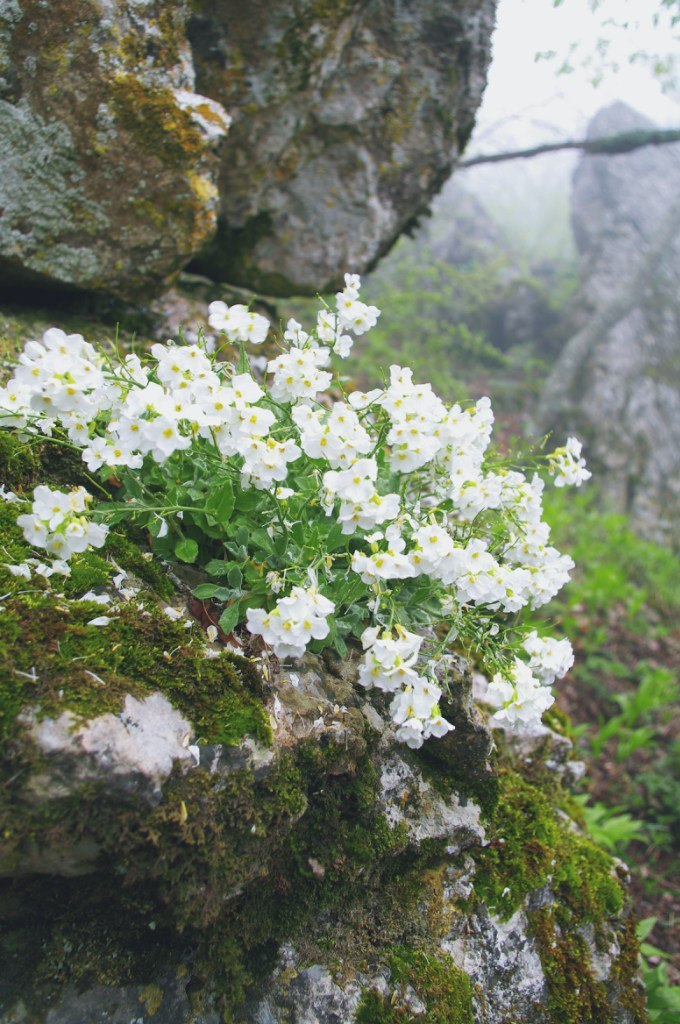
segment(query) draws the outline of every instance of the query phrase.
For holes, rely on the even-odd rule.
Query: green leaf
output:
[[[193,595],[197,598],[202,599],[214,599],[220,601],[228,600],[232,596],[232,592],[231,588],[222,587],[218,585],[206,583],[198,585],[193,591]]]
[[[227,578],[230,585],[234,590],[240,590],[243,582],[243,575],[239,566],[233,565],[230,569],[227,575]]]
[[[644,941],[648,936],[656,925],[657,921],[657,917],[649,917],[639,921],[636,927],[636,933],[637,937],[640,942]]]
[[[237,544],[243,547],[247,547],[248,542],[249,538],[249,532],[246,526],[240,525],[236,531],[234,537]]]
[[[204,567],[205,571],[212,576],[227,576],[230,570],[234,565],[235,563],[231,561],[216,559],[211,559]]]
[[[227,634],[231,633],[240,620],[241,612],[239,601],[236,601],[224,610],[219,620],[219,627]]]
[[[174,552],[176,557],[183,562],[192,563],[196,560],[199,551],[199,547],[196,541],[190,538],[184,538],[175,545]]]
[[[346,658],[348,651],[347,645],[342,637],[339,634],[335,639],[334,646],[336,651],[341,658]]]
[[[262,493],[254,489],[248,490],[240,490],[236,497],[236,507],[242,511],[251,512],[264,504],[265,498]]]
[[[226,480],[210,494],[206,506],[206,511],[222,523],[228,522],[232,515],[234,509],[235,499],[233,486],[231,480]]]
[[[239,357],[237,367],[237,374],[251,373],[250,365],[246,351],[242,341],[239,345]]]

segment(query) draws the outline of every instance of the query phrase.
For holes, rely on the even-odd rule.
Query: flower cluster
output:
[[[393,365],[383,388],[346,393],[332,375],[332,357],[347,358],[355,337],[374,327],[380,311],[360,300],[360,278],[348,274],[332,309],[324,305],[311,332],[289,319],[277,355],[259,360],[269,379],[254,378],[245,345],[260,345],[271,335],[268,319],[240,304],[211,303],[208,324],[241,350],[237,367],[214,356],[200,329],[192,344],[154,344],[144,358],[129,354],[120,359],[54,327],[26,346],[10,383],[0,391],[0,422],[25,434],[39,433],[79,448],[87,469],[116,492],[87,513],[88,497],[82,489],[67,494],[37,487],[31,514],[18,517],[30,543],[62,558],[104,542],[107,523],[130,517],[152,537],[154,555],[198,563],[215,582],[200,583],[195,595],[223,602],[221,628],[227,635],[240,627],[260,635],[280,659],[331,645],[344,656],[348,640],[363,638],[362,685],[391,694],[390,710],[399,737],[413,748],[453,728],[441,715],[443,664],[450,643],[480,659],[493,678],[489,694],[498,707],[495,721],[533,722],[551,701],[548,685],[570,667],[569,642],[541,638],[522,627],[515,613],[546,604],[566,582],[574,563],[552,546],[542,511],[543,479],[491,448],[493,413],[487,397],[467,406],[444,403],[427,383],[415,383],[410,368]],[[582,483],[588,476],[578,442],[571,438],[543,461],[559,486]]]
[[[90,521],[87,514],[89,504],[93,499],[84,488],[79,487],[69,492],[54,490],[44,485],[39,485],[35,489],[30,513],[20,514],[16,520],[29,544],[45,549],[65,562],[75,553],[83,552],[92,547],[101,547],[105,542],[108,531],[107,526]]]
[[[549,470],[555,477],[554,482],[556,487],[571,486],[579,486],[593,475],[585,467],[585,460],[581,457],[582,445],[575,437],[569,437],[565,446],[557,449],[549,456]]]
[[[322,640],[330,633],[327,617],[333,613],[335,607],[334,603],[319,593],[313,582],[312,586],[306,589],[300,586],[294,586],[288,596],[278,600],[274,608],[269,613],[262,609],[248,609],[246,619],[247,626],[251,633],[259,633],[281,658],[302,656],[311,639]]]
[[[419,748],[425,740],[432,736],[441,737],[455,727],[442,717],[438,703],[443,693],[432,676],[424,676],[418,673],[416,666],[423,638],[397,626],[394,632],[376,627],[365,630],[362,636],[362,643],[366,653],[360,668],[359,682],[367,688],[373,687],[395,695],[390,706],[392,718],[397,727],[396,737],[412,748]]]

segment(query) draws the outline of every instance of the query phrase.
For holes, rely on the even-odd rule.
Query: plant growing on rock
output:
[[[68,558],[104,542],[109,525],[128,519],[148,532],[155,557],[197,564],[216,582],[199,584],[194,596],[224,604],[220,625],[226,635],[247,628],[284,659],[332,645],[342,657],[351,638],[365,649],[358,682],[392,694],[391,712],[399,738],[414,748],[454,727],[442,717],[439,706],[451,643],[476,652],[493,679],[488,693],[497,706],[495,722],[525,723],[536,719],[554,701],[548,687],[572,664],[570,643],[528,633],[516,617],[521,608],[545,605],[567,581],[573,562],[549,544],[549,528],[542,518],[542,480],[535,472],[529,479],[512,460],[489,447],[494,414],[486,397],[466,408],[445,405],[428,384],[414,384],[410,369],[394,365],[382,388],[348,394],[329,369],[332,352],[347,358],[354,338],[374,326],[380,311],[359,300],[360,278],[348,274],[335,311],[322,307],[311,333],[291,319],[280,343],[281,353],[267,362],[270,384],[263,386],[252,374],[244,344],[262,344],[269,332],[269,321],[241,305],[210,304],[209,326],[241,350],[237,366],[219,359],[212,339],[199,332],[197,344],[155,344],[144,361],[132,354],[116,357],[56,328],[27,344],[11,381],[0,393],[1,422],[27,436],[38,434],[79,449],[101,500],[94,503],[82,488],[69,493],[36,487],[31,507],[18,518],[28,542],[57,556],[55,571],[68,571]],[[574,438],[544,459],[531,457],[532,469],[545,461],[557,484],[579,484],[589,476]],[[4,500],[28,501],[7,492]]]

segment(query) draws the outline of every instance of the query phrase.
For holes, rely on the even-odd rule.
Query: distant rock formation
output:
[[[442,185],[469,136],[485,83],[496,0],[426,0],[416,5],[387,0],[344,0],[333,5],[316,0],[239,3],[213,0],[191,6],[181,0],[56,0],[0,0],[0,280],[3,285],[70,286],[136,299],[155,293],[190,261],[206,276],[273,294],[314,293],[336,283],[345,270],[362,271],[377,259]],[[230,115],[232,132],[222,144]]]
[[[540,429],[553,428],[560,434],[579,433],[585,440],[591,465],[612,505],[630,513],[637,528],[646,535],[665,542],[680,540],[680,229],[680,145],[671,145],[618,156],[583,156],[574,177],[573,220],[583,275],[583,326],[564,349],[546,385],[538,415]],[[652,126],[648,120],[620,102],[599,112],[588,127],[589,138]]]

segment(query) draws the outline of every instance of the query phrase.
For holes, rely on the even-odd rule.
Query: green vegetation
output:
[[[589,758],[586,783],[593,793],[577,797],[586,827],[600,845],[626,859],[633,872],[637,912],[644,916],[661,904],[680,868],[680,724],[676,707],[680,690],[680,558],[672,552],[634,535],[625,516],[601,510],[593,487],[566,503],[559,494],[546,501],[546,518],[551,525],[556,546],[571,553],[578,565],[573,582],[547,610],[553,631],[556,624],[575,640],[576,662],[564,700],[573,722],[572,730]],[[653,927],[661,949],[643,942],[644,972],[650,1018],[656,1024],[668,1024],[676,1019],[680,987],[671,983],[670,963],[680,954],[671,921],[650,915],[643,939]]]
[[[471,983],[468,975],[454,966],[449,957],[432,955],[407,947],[396,947],[391,955],[389,963],[392,982],[404,987],[410,985],[425,1003],[426,1011],[416,1018],[424,1024],[473,1024]],[[374,990],[368,990],[363,996],[355,1018],[356,1024],[406,1024],[414,1019],[412,1012],[400,1002],[398,994],[389,1001]]]

